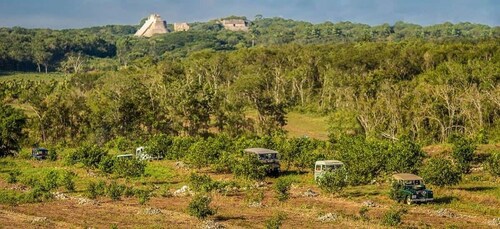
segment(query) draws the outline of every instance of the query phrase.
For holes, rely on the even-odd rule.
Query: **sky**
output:
[[[348,21],[373,25],[387,23],[392,24],[397,21],[402,21],[424,25],[440,24],[446,22],[458,23],[463,22],[470,22],[496,26],[500,26],[500,0],[231,0],[66,0],[0,0],[0,27],[10,27],[17,26],[31,28],[49,28],[54,29],[77,28],[115,24],[137,25],[142,18],[152,13],[159,13],[168,23],[181,22],[202,22],[232,15],[245,16],[252,21],[258,13],[266,18],[275,17],[307,21],[314,23]]]

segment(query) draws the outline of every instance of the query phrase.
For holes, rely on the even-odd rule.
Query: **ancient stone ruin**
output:
[[[222,25],[223,25],[225,29],[233,31],[248,31],[248,26],[246,21],[242,19],[224,19],[226,20],[222,20]]]
[[[162,18],[157,14],[153,14],[149,16],[149,17],[139,30],[135,33],[135,36],[144,37],[150,37],[156,34],[163,34],[168,33],[168,31],[166,27],[166,21],[162,20]]]
[[[182,31],[187,31],[191,28],[190,27],[187,23],[183,22],[184,23],[174,23],[174,30],[175,32]]]

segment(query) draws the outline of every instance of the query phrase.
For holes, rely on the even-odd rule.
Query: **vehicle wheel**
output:
[[[412,203],[411,198],[412,197],[408,196],[406,198],[406,204],[411,205]]]

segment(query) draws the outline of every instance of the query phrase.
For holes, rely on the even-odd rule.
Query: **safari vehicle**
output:
[[[405,173],[400,173],[392,175],[392,188],[390,194],[392,199],[396,200],[399,202],[403,201],[407,204],[418,203],[424,203],[433,201],[433,191],[426,189],[425,185],[422,178],[413,174]]]
[[[320,177],[327,172],[332,171],[334,171],[343,167],[344,166],[343,162],[336,160],[323,160],[321,161],[316,161],[315,164],[314,177],[315,181],[317,181],[319,177]]]
[[[141,147],[136,148],[136,156],[138,159],[142,161],[145,160],[149,161],[154,160],[159,160],[163,158],[162,156],[158,156],[152,155],[151,154],[147,152],[147,148],[143,146],[139,146]]]
[[[32,157],[36,159],[41,160],[46,159],[48,155],[48,149],[38,147],[36,148],[32,148]]]
[[[266,171],[267,173],[278,174],[280,173],[280,165],[278,157],[278,152],[273,150],[262,148],[249,148],[244,150],[244,152],[257,155],[258,160],[263,163],[263,164],[268,166]]]

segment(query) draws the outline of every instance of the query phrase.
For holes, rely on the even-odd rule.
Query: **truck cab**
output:
[[[262,148],[249,148],[244,150],[244,152],[256,155],[257,159],[262,163],[267,166],[267,171],[268,173],[279,174],[280,172],[280,167],[279,156],[278,152],[273,150]]]
[[[334,171],[343,167],[345,167],[344,166],[343,162],[336,160],[323,160],[319,161],[316,161],[315,163],[314,176],[316,182],[320,176],[321,177],[324,173],[332,171]]]

